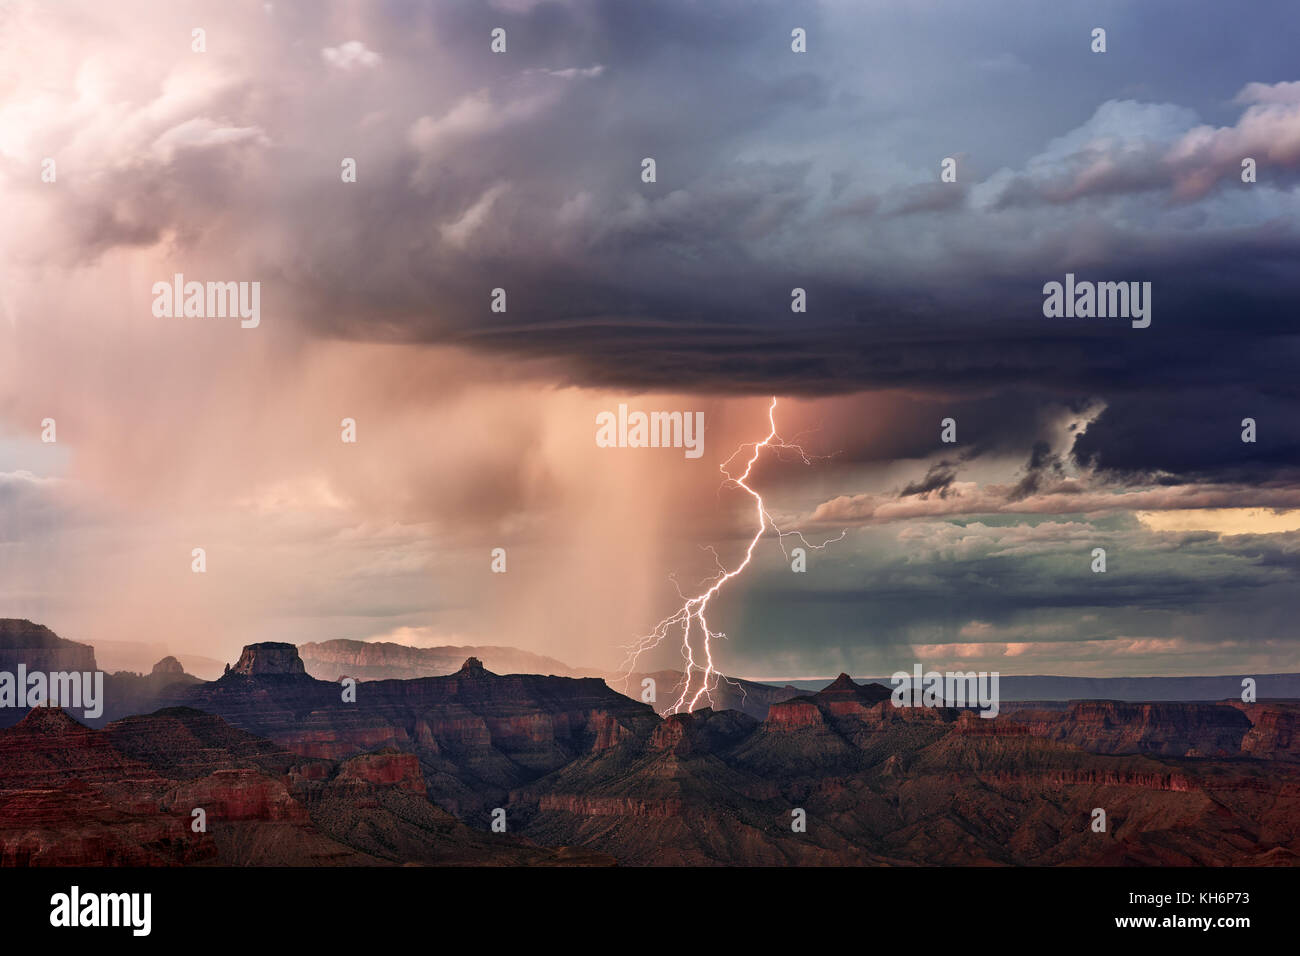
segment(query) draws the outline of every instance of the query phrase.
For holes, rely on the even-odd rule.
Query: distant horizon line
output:
[[[1232,678],[1249,677],[1257,678],[1268,677],[1300,677],[1300,671],[1273,671],[1264,673],[1222,673],[1200,674],[1099,676],[1042,673],[1028,674],[1011,674],[999,672],[1001,678],[1028,679],[1087,680],[1164,680]],[[775,677],[771,678],[748,677],[735,674],[725,674],[731,679],[770,684],[822,681],[834,681],[838,676]],[[846,671],[854,682],[888,682],[891,678],[885,675],[857,677]]]

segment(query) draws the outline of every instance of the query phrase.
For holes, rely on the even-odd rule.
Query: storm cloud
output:
[[[852,535],[798,587],[775,557],[718,604],[750,637],[728,648],[730,666],[757,674],[882,665],[881,647],[960,655],[977,646],[1046,664],[1120,656],[1093,669],[1241,668],[1247,644],[1259,660],[1300,660],[1277,632],[1293,613],[1294,534],[1283,519],[1300,506],[1300,345],[1293,318],[1300,291],[1300,92],[1293,47],[1300,14],[1280,0],[1241,11],[1207,2],[902,4],[575,0],[416,4],[276,2],[261,4],[7,4],[0,19],[0,179],[8,226],[0,235],[0,534],[9,606],[125,636],[147,626],[237,648],[243,636],[316,640],[428,627],[455,642],[519,643],[585,663],[654,621],[705,547],[744,544],[749,508],[719,485],[716,463],[763,428],[767,396],[782,395],[781,433],[806,436],[817,455],[756,465],[781,518]],[[703,467],[594,456],[590,417],[631,396],[709,410]],[[150,316],[151,283],[174,275],[262,282],[263,323],[255,333]],[[1151,282],[1152,323],[1044,317],[1043,286],[1070,273],[1082,280]],[[522,570],[511,603],[480,576],[484,548],[507,543]],[[213,587],[195,589],[182,560],[197,539],[213,545]],[[1105,577],[1079,571],[1094,544],[1126,554]],[[145,622],[142,595],[161,583],[177,603]],[[359,419],[364,455],[338,448],[341,417]],[[61,459],[33,437],[45,415],[59,418]],[[600,594],[579,622],[564,613],[577,588]],[[1246,534],[1248,510],[1278,515],[1274,533]],[[1190,531],[1156,527],[1143,513],[1196,524]],[[1107,28],[1108,53],[1089,51],[1091,29]],[[807,30],[808,52],[791,52],[793,28]],[[939,180],[944,159],[956,159],[957,182]],[[507,52],[490,51],[493,29],[506,30]],[[807,312],[790,311],[794,288],[806,291]],[[938,438],[950,417],[959,441]]]

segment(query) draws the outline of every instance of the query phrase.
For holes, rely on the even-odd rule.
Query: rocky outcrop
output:
[[[296,646],[288,643],[270,642],[263,642],[245,646],[238,661],[230,670],[229,674],[239,676],[288,675],[304,675],[306,671]]]
[[[767,722],[772,728],[789,729],[809,728],[824,725],[825,721],[821,710],[814,701],[805,697],[773,704],[769,709]]]
[[[174,676],[184,674],[184,670],[179,660],[173,656],[166,656],[157,662],[153,667],[151,673],[152,676]]]
[[[622,722],[614,714],[601,710],[594,710],[589,714],[586,732],[592,738],[591,753],[599,753],[636,739],[637,730]]]
[[[354,782],[398,787],[417,794],[423,794],[426,787],[416,755],[393,750],[384,750],[374,753],[362,754],[344,761],[341,766],[338,778],[340,782]]]
[[[469,656],[465,661],[461,667],[456,673],[457,676],[464,678],[482,678],[486,677],[488,673],[485,669],[481,660],[473,656]]]
[[[1261,759],[1300,761],[1300,701],[1271,702],[1250,704],[1236,703],[1231,705],[1246,715],[1252,727],[1241,740],[1241,753]]]
[[[850,736],[882,727],[897,721],[945,722],[955,720],[960,711],[950,708],[898,708],[892,705],[890,690],[879,684],[857,684],[843,672],[836,680],[819,692],[776,703],[771,706],[766,724],[772,730],[797,730],[829,726]]]
[[[24,619],[0,619],[0,670],[13,671],[17,663],[22,662],[29,671],[93,671],[97,669],[93,648],[89,645],[63,639],[46,627]]]
[[[669,716],[654,730],[648,746],[649,750],[669,751],[677,755],[704,754],[722,751],[748,736],[759,723],[747,715],[734,711],[715,711],[711,708],[704,708],[688,714],[674,714]]]
[[[239,821],[255,821],[307,823],[310,819],[306,804],[295,798],[292,782],[287,776],[272,777],[252,768],[216,769],[206,776],[184,783],[163,793],[159,802],[163,809],[188,814],[194,808],[203,808],[210,819],[227,823]]]
[[[1038,720],[1028,724],[1040,735],[1098,753],[1141,753],[1174,756],[1228,756],[1241,754],[1243,740],[1252,727],[1251,721],[1243,712],[1229,705],[1206,703],[1128,703],[1116,701],[1074,701],[1067,714],[1055,721]]]

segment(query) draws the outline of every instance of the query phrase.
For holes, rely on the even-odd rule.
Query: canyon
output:
[[[314,678],[293,644],[249,644],[226,674],[215,681],[185,680],[177,662],[160,662],[149,710],[89,728],[56,709],[37,708],[0,734],[0,862],[180,865],[271,864],[950,865],[1295,865],[1300,859],[1300,702],[1013,702],[992,719],[965,708],[895,708],[888,687],[840,677],[816,693],[773,688],[760,716],[737,709],[708,708],[664,718],[595,677],[494,673],[472,655],[451,675],[359,681],[350,700],[343,682]],[[190,831],[190,813],[207,811],[207,833]],[[490,829],[497,810],[504,810],[506,833]],[[1105,830],[1092,827],[1096,809],[1105,811]]]

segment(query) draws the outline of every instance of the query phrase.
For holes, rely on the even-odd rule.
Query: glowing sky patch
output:
[[[1139,511],[1134,514],[1145,525],[1155,531],[1207,531],[1227,535],[1258,534],[1276,534],[1300,530],[1300,509],[1280,510],[1261,508],[1226,508],[1216,509],[1174,510],[1158,512]]]

